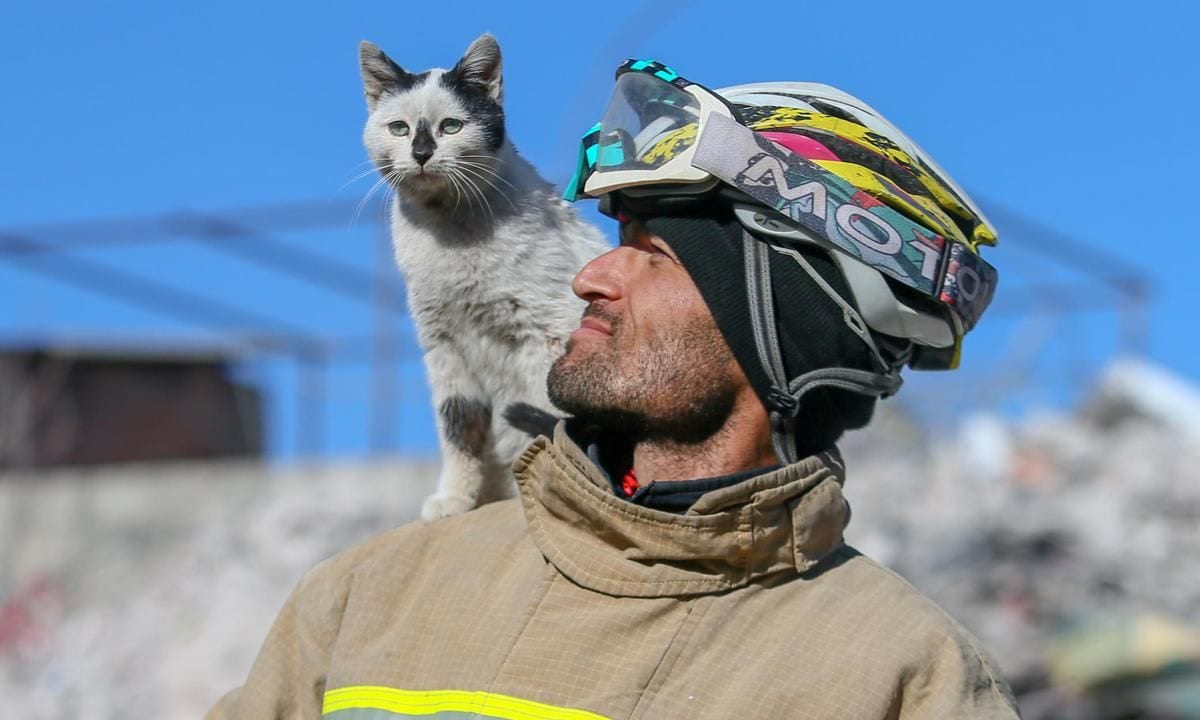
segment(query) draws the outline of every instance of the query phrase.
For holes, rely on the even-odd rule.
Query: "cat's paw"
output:
[[[423,505],[421,514],[423,519],[428,522],[464,513],[475,507],[475,501],[468,497],[457,495],[450,495],[436,494],[427,498]]]

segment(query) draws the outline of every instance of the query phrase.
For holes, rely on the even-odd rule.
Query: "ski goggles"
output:
[[[690,184],[710,180],[710,174],[690,164],[699,136],[701,119],[714,112],[733,120],[733,110],[716,94],[683,78],[666,66],[650,61],[627,61],[617,71],[615,89],[603,118],[583,138],[583,148],[576,174],[564,196],[572,201],[579,195],[598,197],[614,190],[636,185],[670,183]]]
[[[875,186],[862,187],[741,124],[733,107],[709,89],[684,79],[668,67],[652,61],[630,59],[618,69],[615,90],[601,121],[584,135],[576,171],[563,196],[571,202],[580,197],[599,198],[619,190],[622,198],[701,194],[725,183],[799,229],[799,236],[847,254],[950,310],[960,334],[972,329],[993,297],[998,273],[968,245],[950,233],[939,233],[896,208],[919,204],[908,193],[881,175],[872,174]]]

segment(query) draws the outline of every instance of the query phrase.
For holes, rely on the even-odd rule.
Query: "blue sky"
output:
[[[504,50],[508,129],[519,149],[553,182],[567,179],[578,136],[595,120],[607,97],[612,70],[625,56],[654,57],[708,87],[760,80],[810,80],[831,83],[865,99],[918,141],[979,200],[1086,243],[1146,274],[1153,281],[1144,348],[1151,359],[1200,382],[1200,342],[1194,329],[1199,249],[1189,232],[1199,144],[1190,136],[1199,107],[1194,52],[1200,9],[1191,2],[1069,3],[857,2],[754,6],[729,2],[582,3],[213,2],[191,4],[48,2],[7,3],[0,15],[0,232],[46,232],[44,225],[190,211],[215,213],[258,205],[363,196],[374,178],[346,184],[365,167],[359,134],[365,115],[356,58],[357,41],[370,38],[408,69],[450,66],[478,33],[493,32]],[[986,379],[992,404],[1047,394],[1024,383],[1026,373],[1071,386],[1118,350],[1116,315],[1099,311],[1085,315],[989,317],[970,343],[960,378],[937,385],[920,378],[917,391],[950,403]],[[73,256],[223,298],[316,333],[367,333],[373,325],[367,308],[181,240],[151,245],[122,245],[74,252]],[[0,258],[0,339],[80,335],[204,342],[203,328],[45,279]],[[362,368],[339,368],[328,381],[333,400],[325,418],[326,449],[338,455],[365,450],[365,401],[372,391]],[[285,457],[295,451],[295,368],[287,362],[258,362],[241,371],[268,391],[272,454]],[[1036,283],[1072,281],[1071,273],[1039,262],[998,220],[1002,245],[988,256],[1002,271],[1000,303],[1022,304]],[[398,368],[398,413],[388,446],[405,451],[428,451],[432,437],[419,363]],[[375,256],[369,229],[362,225],[280,237],[316,254],[367,270]]]

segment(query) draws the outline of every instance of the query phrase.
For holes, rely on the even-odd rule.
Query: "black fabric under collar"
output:
[[[596,443],[588,443],[587,448],[587,455],[601,471],[609,482],[616,496],[647,508],[678,514],[686,513],[701,496],[709,492],[731,486],[762,474],[779,469],[779,465],[750,469],[720,476],[690,480],[662,482],[653,482],[639,487],[632,496],[626,496],[619,480],[609,470],[602,458],[602,453]]]

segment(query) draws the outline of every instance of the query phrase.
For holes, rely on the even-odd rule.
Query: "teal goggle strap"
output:
[[[589,177],[594,170],[597,160],[601,123],[597,122],[581,139],[581,146],[574,174],[563,194],[564,199],[569,202],[575,202],[579,197]]]

